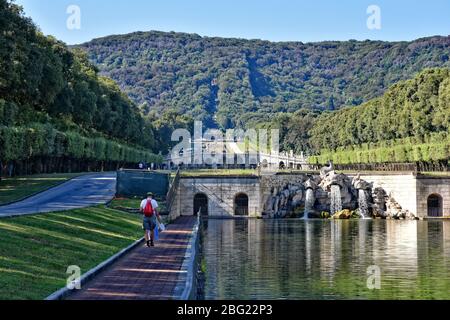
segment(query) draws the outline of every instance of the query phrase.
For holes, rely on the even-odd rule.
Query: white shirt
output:
[[[142,210],[145,209],[145,208],[147,204],[148,199],[145,199],[141,201],[140,207]],[[156,200],[152,199],[151,202],[152,207],[154,210],[158,208],[158,204]]]

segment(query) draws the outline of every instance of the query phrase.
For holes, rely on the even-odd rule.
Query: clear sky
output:
[[[450,0],[429,0],[425,1],[407,0],[270,0],[15,0],[24,7],[26,15],[31,17],[45,34],[50,34],[70,44],[81,43],[95,38],[113,34],[122,34],[137,31],[148,31],[153,30],[195,33],[204,36],[234,37],[252,39],[261,39],[275,41],[298,41],[307,42],[327,40],[371,39],[376,40],[412,40],[417,38],[435,35],[450,35]],[[367,24],[367,8],[371,5],[377,5],[381,11],[381,29],[368,29]],[[77,5],[81,12],[80,29],[71,30],[66,26],[69,16],[66,12],[69,5]]]

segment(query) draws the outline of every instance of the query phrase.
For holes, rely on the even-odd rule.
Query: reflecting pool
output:
[[[203,222],[202,267],[205,271],[204,299],[450,299],[450,221],[338,220],[223,220],[209,219]]]

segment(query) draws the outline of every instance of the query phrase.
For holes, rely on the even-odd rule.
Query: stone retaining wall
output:
[[[422,177],[418,177],[417,180],[416,190],[417,198],[416,202],[417,204],[417,210],[419,213],[424,212],[426,215],[427,209],[427,200],[430,195],[435,194],[440,195],[443,200],[443,211],[444,217],[450,217],[450,178],[438,178]]]
[[[295,181],[304,177],[306,173],[300,174],[288,174],[258,177],[254,176],[250,177],[235,176],[213,177],[214,176],[187,178],[181,178],[171,214],[173,219],[181,215],[194,215],[194,198],[196,194],[203,193],[208,197],[208,215],[215,217],[234,217],[235,201],[236,194],[243,193],[249,197],[249,217],[259,217],[262,213],[264,204],[273,186],[283,184],[283,181]],[[416,176],[412,173],[378,173],[376,174],[362,174],[361,178],[373,184],[374,188],[379,187],[383,188],[387,193],[391,193],[393,197],[403,208],[422,218],[427,216],[427,200],[430,195],[437,194],[443,198],[443,211],[444,217],[450,217],[450,177],[440,177]],[[350,178],[355,176],[349,173]]]
[[[411,211],[412,213],[417,214],[417,197],[413,196],[416,194],[416,177],[411,174],[389,174],[366,175],[362,174],[360,177],[368,182],[373,183],[373,188],[382,187],[388,194],[392,194],[393,197],[402,207],[405,210]]]
[[[401,205],[403,209],[409,210],[417,216],[423,218],[427,216],[427,201],[429,196],[433,194],[437,194],[441,196],[443,200],[443,213],[444,217],[450,217],[450,178],[440,177],[416,176],[412,174],[398,173],[400,174],[393,174],[361,175],[361,178],[374,183],[374,187],[381,187],[393,196],[397,202]]]
[[[172,217],[183,215],[194,215],[194,198],[196,194],[205,194],[208,199],[208,216],[217,217],[233,217],[235,208],[235,197],[239,194],[246,194],[249,199],[248,207],[250,217],[258,217],[262,211],[260,195],[260,185],[258,177],[203,177],[199,178],[181,178],[177,194],[172,212]]]

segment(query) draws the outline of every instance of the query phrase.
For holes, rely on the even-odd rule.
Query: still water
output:
[[[205,276],[204,299],[450,299],[450,221],[341,220],[336,221],[322,220],[217,220],[211,219],[203,222],[203,255],[202,268],[206,269]],[[379,289],[369,289],[377,286],[376,272],[380,270]]]

